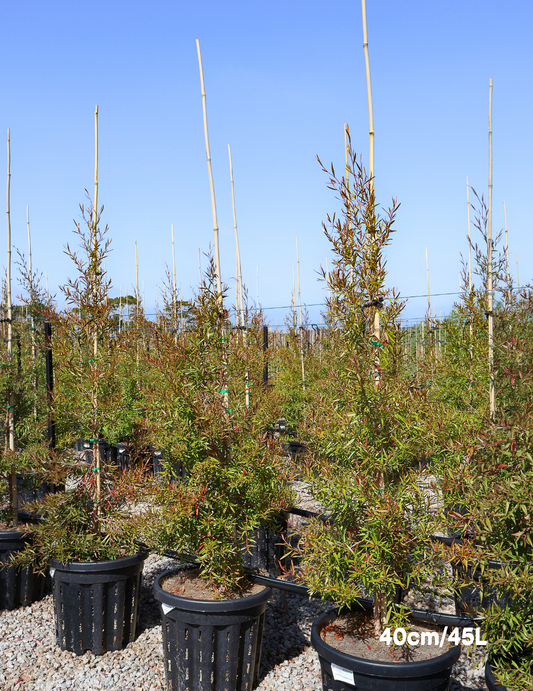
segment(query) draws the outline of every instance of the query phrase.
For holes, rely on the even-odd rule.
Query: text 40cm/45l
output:
[[[403,627],[396,628],[392,634],[390,627],[385,628],[379,640],[384,642],[388,645],[402,646],[406,644],[410,646],[425,645],[436,645],[442,648],[445,642],[451,643],[455,645],[463,644],[464,646],[478,645],[482,646],[487,645],[487,641],[482,639],[481,631],[479,628],[467,627],[461,629],[454,627],[448,634],[448,626],[445,626],[442,632],[432,631],[426,631],[422,632],[414,631],[407,632]]]

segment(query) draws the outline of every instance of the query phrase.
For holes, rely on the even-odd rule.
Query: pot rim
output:
[[[153,592],[155,599],[162,603],[170,606],[176,609],[207,613],[234,612],[238,612],[256,607],[263,604],[271,597],[272,589],[268,586],[258,593],[234,599],[208,600],[189,598],[170,593],[162,589],[161,584],[162,580],[172,574],[183,569],[178,568],[174,568],[165,572],[158,577],[154,583]]]
[[[81,562],[69,561],[66,564],[56,559],[49,559],[49,566],[57,571],[74,572],[93,572],[110,571],[119,568],[125,568],[136,564],[145,560],[149,554],[149,550],[142,550],[136,554],[121,558],[104,561],[87,561]]]

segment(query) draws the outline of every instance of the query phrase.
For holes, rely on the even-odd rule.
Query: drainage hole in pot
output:
[[[199,661],[201,664],[202,660],[202,651],[199,651]]]
[[[227,650],[226,655],[226,662],[229,662],[229,650]]]
[[[211,663],[214,663],[215,659],[215,655],[213,651],[211,654]]]
[[[202,682],[202,670],[199,670],[199,681]]]
[[[249,674],[250,672],[250,665],[248,662],[247,666],[247,670],[246,673]]]
[[[188,640],[188,636],[189,632],[187,628],[186,630],[185,628],[184,635],[185,640]]]
[[[167,652],[170,652],[170,642],[167,641]]]
[[[216,635],[214,629],[212,632],[212,642],[215,642]]]
[[[117,619],[114,619],[114,630],[117,630],[118,628],[118,623]]]
[[[168,670],[170,673],[171,669],[171,661],[169,660],[167,664],[168,666]],[[186,675],[186,679],[187,677],[189,675]]]
[[[185,660],[188,660],[189,658],[189,650],[187,647],[185,650]]]
[[[248,648],[248,656],[251,656],[252,652],[252,645],[250,644]]]

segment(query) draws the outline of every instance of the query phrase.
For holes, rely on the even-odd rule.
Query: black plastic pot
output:
[[[339,609],[333,609],[319,617],[313,624],[311,635],[311,643],[319,655],[322,677],[323,691],[351,691],[355,690],[374,691],[447,691],[452,668],[462,652],[460,646],[455,646],[443,654],[435,658],[416,662],[392,663],[369,660],[350,655],[337,650],[323,641],[320,635],[321,630],[328,624],[336,619]]]
[[[264,621],[265,608],[272,591],[269,587],[255,595],[233,600],[199,600],[176,596],[161,589],[161,581],[172,572],[166,572],[154,584],[154,596],[162,605],[162,625],[166,683],[167,691],[250,691],[258,682],[258,677]]]
[[[80,655],[89,649],[95,654],[102,654],[108,651],[122,649],[135,638],[139,615],[140,593],[143,563],[149,552],[141,552],[134,556],[102,562],[71,562],[64,564],[56,560],[51,560],[50,565],[53,587],[57,642],[61,649],[70,651]]]
[[[299,441],[295,440],[291,440],[287,443],[281,444],[282,449],[288,453],[293,460],[298,460],[299,456],[304,456],[307,452],[307,448],[305,444]]]
[[[0,609],[11,610],[19,606],[27,606],[43,597],[46,579],[44,575],[34,574],[31,566],[20,569],[7,565],[14,553],[24,549],[31,541],[31,533],[23,533],[15,531],[0,531]]]
[[[455,600],[456,612],[459,616],[464,614],[471,615],[482,609],[488,608],[491,604],[495,603],[501,608],[506,607],[510,597],[510,593],[498,593],[497,589],[493,587],[487,587],[484,582],[484,579],[479,569],[472,571],[471,567],[466,568],[461,564],[452,564],[455,578],[457,582],[466,581],[471,581],[463,585],[459,585],[456,589]],[[489,570],[502,569],[503,563],[490,560],[488,564]],[[475,584],[471,583],[472,579]]]
[[[281,571],[280,564],[286,553],[286,547],[283,541],[283,537],[286,533],[287,529],[288,513],[282,512],[275,524],[269,527],[263,526],[257,528],[243,538],[243,546],[242,557],[244,567],[272,577],[280,575]]]
[[[161,482],[164,480],[171,483],[181,479],[185,479],[186,475],[186,468],[179,463],[175,463],[170,471],[166,469],[163,463],[162,454],[161,450],[153,450],[151,457],[151,462],[153,466],[153,471],[155,479]]]
[[[485,666],[485,679],[487,687],[489,691],[507,691],[506,687],[498,683],[493,673],[490,659],[488,659]]]

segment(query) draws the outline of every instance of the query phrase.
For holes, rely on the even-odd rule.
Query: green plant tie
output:
[[[229,389],[219,389],[218,392],[221,393],[229,393]]]
[[[384,349],[384,347],[378,340],[374,339],[373,338],[370,342],[371,345]]]
[[[226,342],[226,338],[221,338],[221,342],[224,343]]]
[[[96,472],[100,469],[97,467],[96,467],[92,468],[93,473],[94,472]]]
[[[94,443],[100,441],[97,439],[89,439],[89,443],[90,442]]]
[[[7,405],[7,409],[10,409],[15,407],[12,405]]]
[[[88,361],[88,362],[93,363],[95,362],[95,360],[90,358]]]
[[[229,413],[232,413],[232,409],[227,409],[228,414]]]

